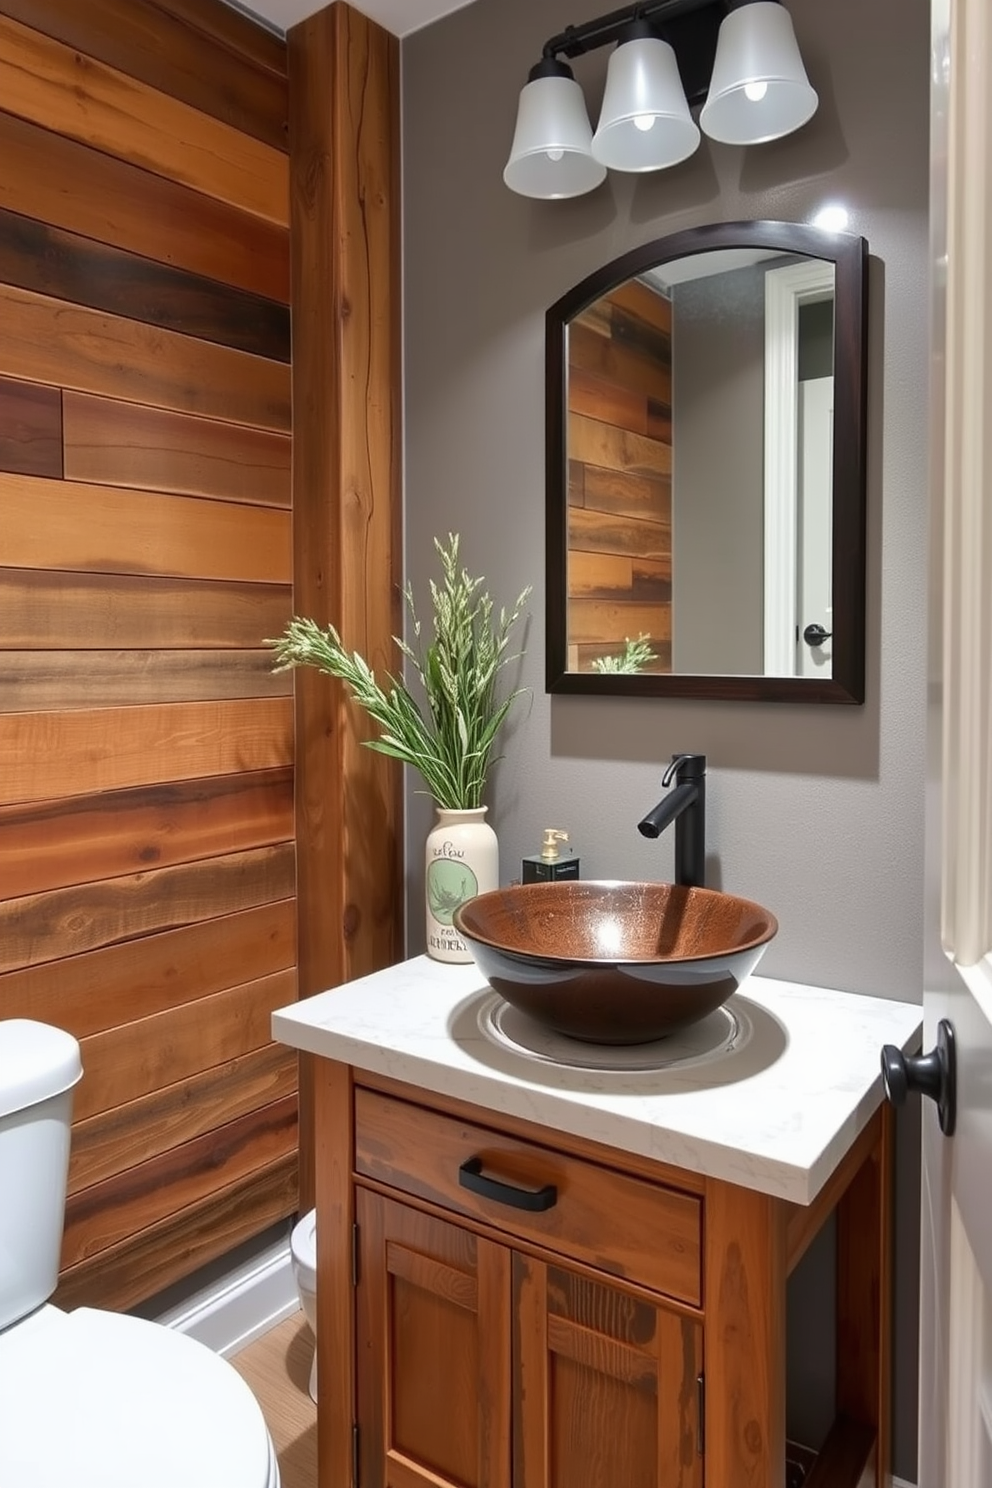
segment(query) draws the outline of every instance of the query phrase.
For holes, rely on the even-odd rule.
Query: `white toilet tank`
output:
[[[51,1296],[57,1286],[69,1156],[72,1091],[82,1074],[79,1044],[70,1034],[48,1025],[25,1019],[0,1020],[0,1330],[27,1315]]]

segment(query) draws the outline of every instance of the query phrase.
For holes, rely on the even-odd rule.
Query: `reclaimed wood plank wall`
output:
[[[336,3],[315,13],[289,31],[294,443],[294,597],[298,613],[336,624],[346,645],[364,656],[379,676],[400,671],[401,659],[392,638],[401,632],[401,447],[399,42],[347,4]],[[348,699],[344,688],[309,669],[296,673],[296,798],[300,996],[305,996],[395,963],[403,955],[402,778],[398,764],[362,746],[372,734],[368,720]],[[301,1059],[301,1131],[313,1131],[313,1090],[309,1056]],[[301,1206],[314,1203],[313,1145],[301,1142]],[[342,781],[336,811],[328,811],[328,781]]]
[[[261,644],[290,617],[292,585],[290,282],[287,46],[214,0],[0,0],[0,975],[0,1017],[32,1016],[64,1026],[81,1039],[85,1074],[77,1090],[60,1302],[128,1307],[294,1211],[297,1204],[297,1076],[295,1055],[271,1044],[268,1014],[297,994],[293,688]]]
[[[569,326],[568,431],[569,473],[568,592],[569,671],[589,671],[596,659],[621,654],[626,639],[648,636],[655,659],[642,669],[663,673],[671,670],[671,303],[643,283],[633,281],[597,301]]]

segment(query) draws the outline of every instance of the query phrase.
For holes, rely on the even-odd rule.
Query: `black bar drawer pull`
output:
[[[557,1187],[553,1184],[547,1184],[536,1190],[523,1189],[482,1174],[482,1158],[472,1157],[463,1162],[459,1169],[459,1182],[461,1186],[483,1197],[523,1210],[534,1212],[546,1211],[554,1206],[557,1200]]]

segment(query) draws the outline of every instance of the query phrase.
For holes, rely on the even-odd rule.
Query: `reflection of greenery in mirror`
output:
[[[623,650],[617,654],[602,655],[594,658],[591,664],[592,670],[602,673],[639,673],[658,661],[658,657],[651,647],[650,638],[645,632],[635,638],[625,638]]]
[[[618,690],[705,696],[723,695],[854,701],[863,687],[864,371],[864,240],[786,224],[747,223],[689,231],[626,255],[565,296],[548,314],[548,584],[549,688],[570,691]],[[803,638],[815,625],[825,639],[814,645]]]

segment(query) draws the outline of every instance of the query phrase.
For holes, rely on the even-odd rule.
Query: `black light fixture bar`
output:
[[[568,25],[564,31],[549,39],[542,48],[542,55],[547,58],[562,56],[574,58],[616,41],[631,24],[637,21],[649,22],[660,28],[669,22],[705,9],[718,9],[720,19],[734,7],[733,0],[641,0],[577,26]]]
[[[546,42],[542,49],[542,59],[546,62],[562,57],[574,58],[619,41],[635,22],[647,23],[674,48],[686,96],[690,105],[702,102],[707,93],[720,24],[730,10],[736,8],[735,0],[641,0],[577,26],[570,26]]]

